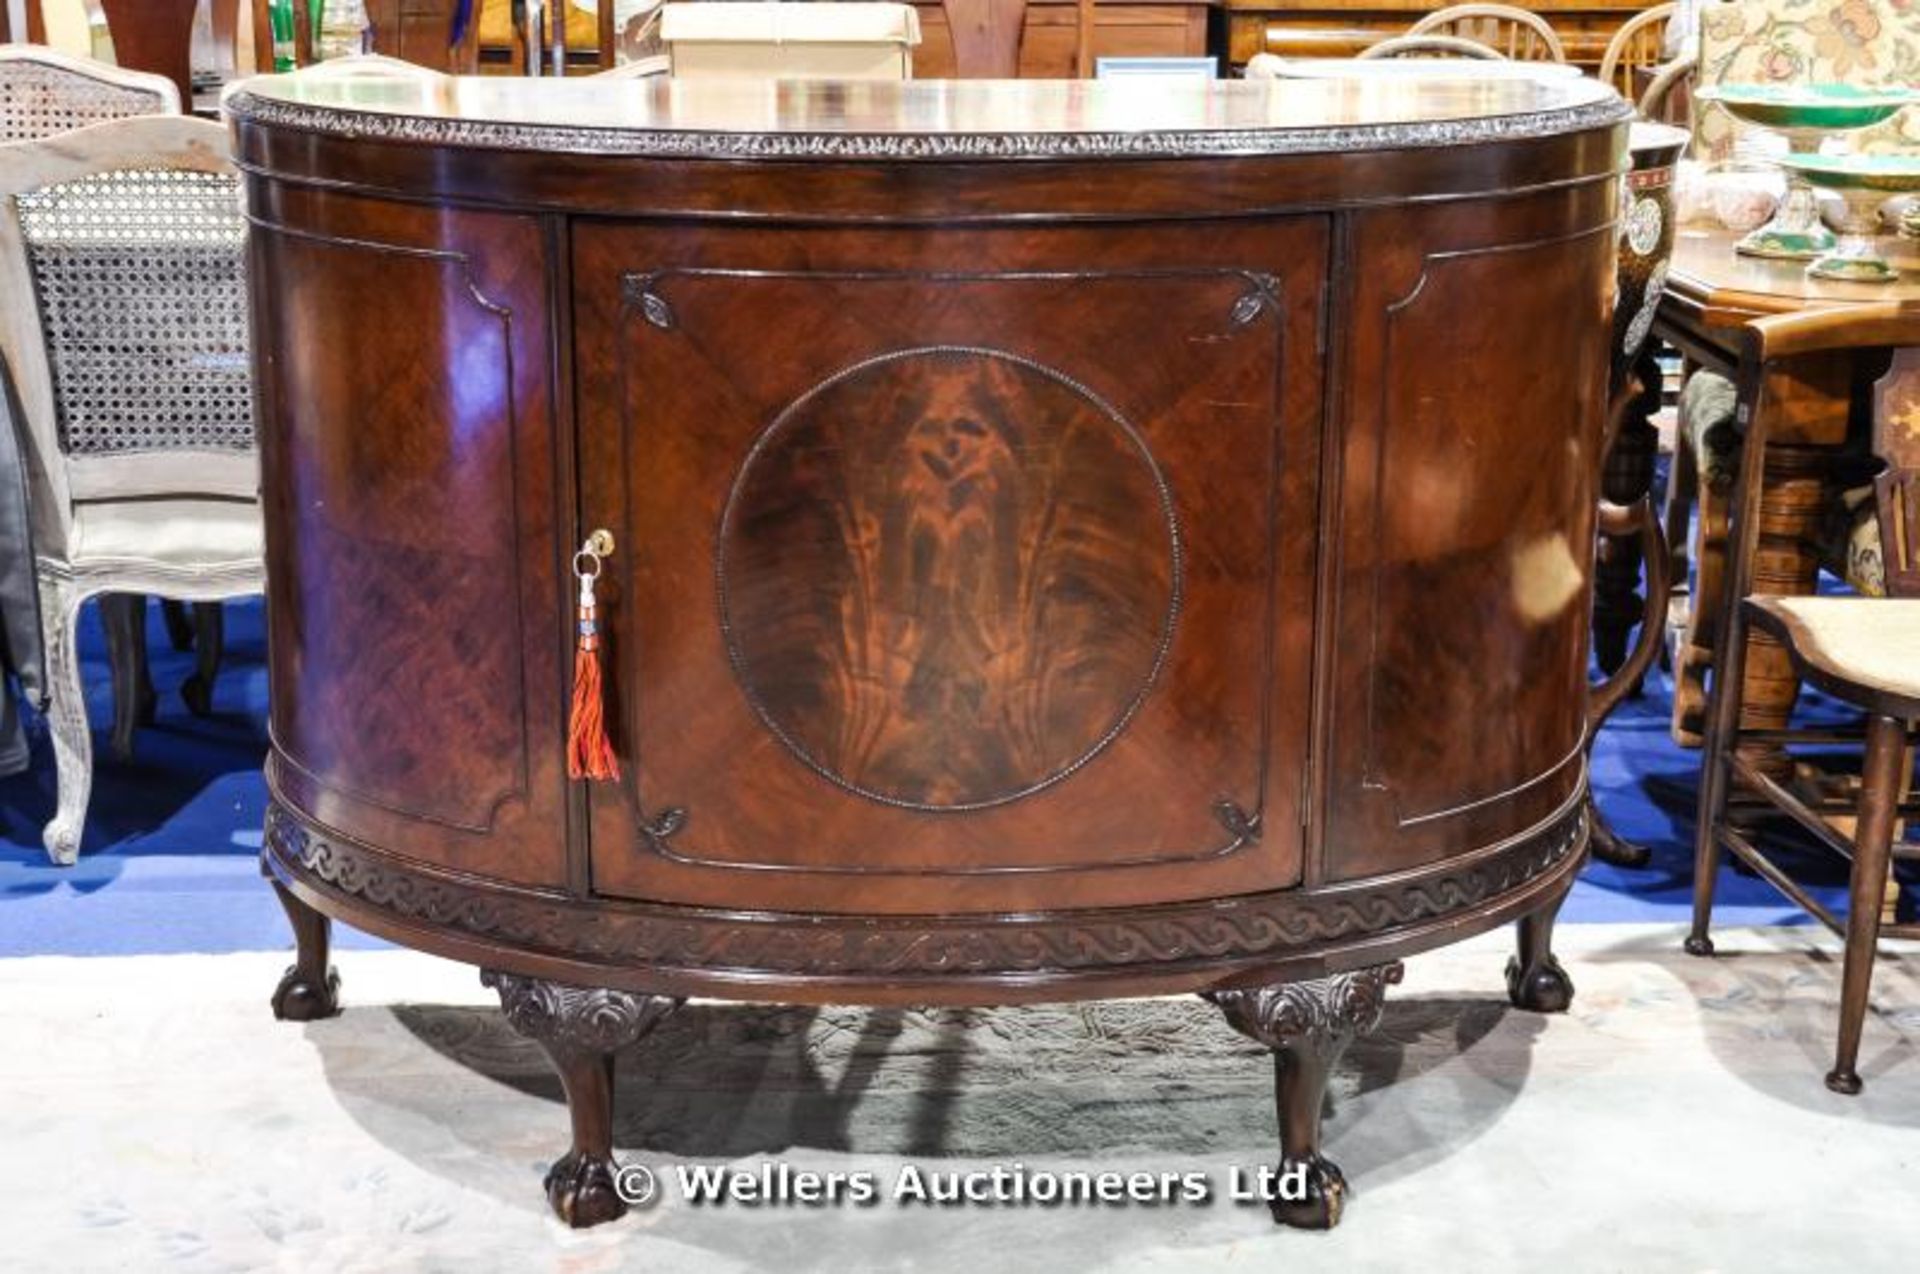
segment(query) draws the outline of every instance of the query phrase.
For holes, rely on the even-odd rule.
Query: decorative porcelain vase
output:
[[[1676,166],[1690,142],[1690,133],[1680,128],[1639,121],[1632,125],[1629,142],[1630,166],[1622,191],[1612,369],[1614,386],[1623,384],[1648,336],[1664,287],[1675,236],[1673,182]]]
[[[1701,101],[1717,103],[1741,121],[1780,133],[1787,141],[1791,158],[1816,155],[1822,138],[1832,133],[1859,130],[1883,122],[1920,97],[1920,92],[1907,88],[1864,88],[1836,82],[1798,85],[1725,84],[1697,89],[1694,95]],[[1745,255],[1802,260],[1819,257],[1834,250],[1837,238],[1822,224],[1813,189],[1782,159],[1788,173],[1787,191],[1771,221],[1741,239],[1735,249]]]
[[[1847,210],[1846,230],[1833,250],[1820,256],[1808,268],[1808,274],[1823,278],[1860,282],[1894,282],[1900,273],[1878,250],[1875,238],[1881,205],[1897,195],[1920,190],[1920,155],[1878,154],[1837,156],[1791,155],[1781,161],[1806,184],[1836,191],[1844,199]]]

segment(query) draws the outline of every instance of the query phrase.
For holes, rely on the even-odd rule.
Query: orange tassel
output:
[[[581,555],[594,558],[594,573],[577,571],[580,583],[578,610],[578,637],[568,735],[568,772],[573,780],[616,781],[619,777],[618,761],[606,732],[594,586],[600,558],[589,549]]]

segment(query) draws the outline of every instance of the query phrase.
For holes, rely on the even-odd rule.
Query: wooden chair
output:
[[[150,115],[177,115],[182,111],[179,90],[173,81],[162,76],[126,70],[89,59],[73,58],[39,45],[0,47],[0,145],[36,140],[106,121]],[[124,759],[131,755],[136,728],[154,721],[157,699],[146,670],[145,599],[138,595],[116,594],[102,598],[101,607],[114,683],[113,754]],[[167,603],[166,616],[176,649],[187,650],[200,640],[205,684],[210,696],[213,668],[218,667],[218,605],[197,608],[192,622],[177,604]]]
[[[1610,85],[1631,102],[1636,97],[1632,76],[1636,70],[1658,66],[1664,61],[1666,26],[1678,9],[1678,3],[1669,2],[1655,5],[1633,16],[1621,26],[1608,43],[1597,71],[1597,79]]]
[[[245,225],[225,129],[209,121],[161,115],[102,123],[49,141],[14,144],[0,166],[0,350],[23,416],[38,589],[48,667],[49,714],[58,773],[58,808],[43,837],[56,864],[77,858],[90,792],[92,747],[75,643],[78,609],[89,596],[132,593],[208,602],[262,591],[263,567],[246,298]]]
[[[1827,10],[1789,0],[1714,0],[1701,6],[1697,78],[1702,85],[1766,82],[1794,85],[1834,81],[1864,88],[1906,87],[1912,77],[1911,60],[1889,55],[1891,50],[1920,45],[1920,6],[1889,0],[1859,0],[1849,7],[1848,28],[1879,33],[1868,45],[1834,35]],[[1717,410],[1687,411],[1676,445],[1667,511],[1668,535],[1676,555],[1675,579],[1685,579],[1690,527],[1694,567],[1686,627],[1674,650],[1673,736],[1685,746],[1700,742],[1706,702],[1704,679],[1719,654],[1714,638],[1724,604],[1726,503],[1723,489],[1738,466],[1739,430],[1722,408],[1734,398],[1731,387],[1713,371],[1695,373],[1682,401],[1712,404]],[[1691,97],[1693,158],[1710,164],[1732,159],[1738,139],[1753,126],[1738,123],[1721,105]],[[1920,109],[1908,108],[1882,124],[1848,135],[1847,144],[1856,151],[1920,151]],[[1812,546],[1811,553],[1828,555],[1860,591],[1874,591],[1878,584],[1853,569],[1873,555],[1848,553],[1841,545]]]
[[[1405,34],[1409,36],[1440,35],[1470,40],[1488,46],[1511,60],[1566,62],[1565,48],[1558,36],[1544,19],[1526,10],[1495,3],[1470,3],[1451,6],[1437,11],[1415,22]]]
[[[1881,925],[1893,833],[1910,769],[1909,732],[1920,715],[1920,457],[1920,309],[1889,304],[1806,311],[1757,321],[1747,328],[1739,376],[1739,403],[1749,425],[1731,514],[1727,596],[1740,602],[1723,608],[1699,804],[1693,927],[1685,948],[1694,955],[1712,955],[1709,925],[1721,850],[1731,852],[1846,940],[1836,1061],[1826,1087],[1848,1095],[1861,1090],[1857,1059],[1878,937],[1920,937],[1920,924]],[[1892,350],[1892,367],[1875,392],[1874,449],[1887,466],[1875,484],[1889,598],[1748,596],[1760,532],[1757,510],[1774,400],[1810,356],[1842,351],[1877,355]],[[1748,624],[1781,642],[1800,677],[1867,713],[1863,770],[1855,834],[1850,840],[1809,804],[1754,763],[1751,749],[1800,742],[1835,742],[1833,731],[1744,729],[1742,705]],[[1789,817],[1819,842],[1851,860],[1849,910],[1844,924],[1764,853],[1750,824],[1734,825],[1727,813],[1735,788]]]
[[[1359,52],[1355,60],[1410,58],[1455,58],[1475,60],[1508,60],[1500,52],[1475,40],[1445,35],[1404,35],[1380,41]]]
[[[1697,74],[1698,60],[1690,56],[1667,63],[1656,71],[1636,103],[1636,109],[1642,118],[1654,122],[1684,124],[1686,119],[1686,98]]]

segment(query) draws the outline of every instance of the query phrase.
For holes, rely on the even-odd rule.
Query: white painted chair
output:
[[[134,592],[187,601],[213,601],[262,592],[264,571],[247,323],[245,222],[223,127],[175,115],[106,122],[38,142],[9,146],[0,169],[0,354],[13,378],[21,410],[49,686],[49,712],[58,773],[58,810],[43,836],[54,862],[72,863],[78,854],[92,780],[92,749],[75,642],[76,615],[87,597]]]
[[[38,44],[0,45],[0,143],[30,141],[109,120],[148,115],[179,115],[181,107],[177,87],[166,77],[125,70],[88,59],[68,56]]]

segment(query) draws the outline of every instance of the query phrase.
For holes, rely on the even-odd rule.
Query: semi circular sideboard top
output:
[[[305,903],[371,931],[514,975],[640,992],[817,1001],[978,1003],[1251,986],[1372,965],[1550,906],[1584,852],[1586,617],[1626,105],[1590,80],[778,83],[290,78],[251,80],[226,99],[250,209],[270,589],[272,745],[268,868]],[[573,661],[573,549],[597,527],[617,541],[598,590],[606,707],[619,782],[569,782],[564,752]]]

